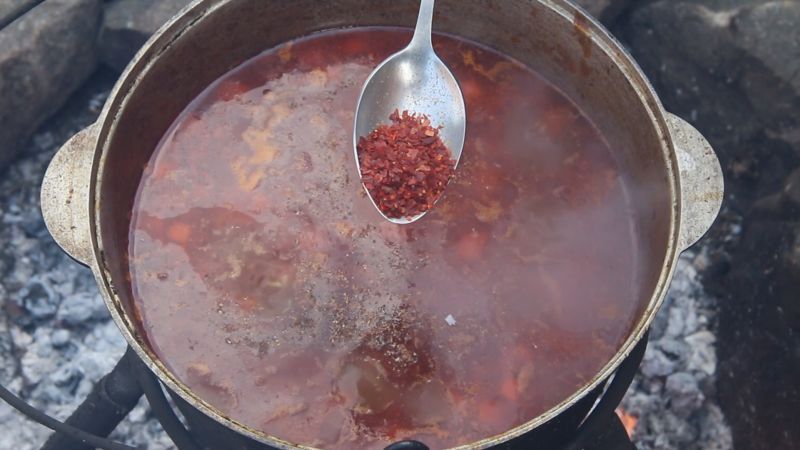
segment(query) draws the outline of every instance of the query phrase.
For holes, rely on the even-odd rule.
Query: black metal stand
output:
[[[136,358],[134,353],[129,347],[125,354],[110,373],[106,375],[97,383],[84,401],[64,423],[91,434],[104,437],[108,435],[135,406],[143,392],[133,375],[129,362],[131,358]],[[73,437],[64,433],[56,432],[48,440],[41,450],[91,450],[96,447],[76,441]]]
[[[407,440],[408,441],[403,441],[395,443],[385,448],[385,450],[431,450],[427,446],[417,441]]]
[[[643,359],[647,345],[649,334],[649,330],[634,348],[618,369],[601,398],[586,420],[582,423],[574,440],[567,445],[564,450],[636,450],[615,411],[616,407],[619,405],[633,380]]]
[[[90,433],[77,426],[57,420],[32,406],[0,384],[0,398],[32,420],[57,432],[60,436],[54,437],[50,448],[61,450],[67,449],[96,448],[107,450],[137,450],[133,447],[112,441],[97,435],[109,433],[133,406],[141,395],[138,385],[126,378],[126,363],[124,357],[109,375],[97,384],[86,400],[71,417],[72,422],[90,428],[95,425],[101,431],[97,434]],[[107,415],[109,420],[98,418]],[[99,424],[92,425],[93,421]]]
[[[129,347],[124,356],[111,372],[101,379],[87,398],[65,422],[58,421],[37,410],[4,388],[0,385],[0,399],[4,400],[30,418],[56,431],[44,445],[41,450],[86,450],[94,448],[109,450],[134,450],[134,447],[112,441],[105,438],[134,407],[143,393],[147,397],[153,411],[165,430],[180,450],[196,450],[202,447],[195,441],[193,433],[186,429],[170,406],[155,375],[146,367]],[[559,448],[563,450],[636,450],[615,411],[632,381],[642,360],[647,344],[646,334],[620,366],[593,409],[586,415],[592,404],[588,403],[581,416],[584,420],[566,428],[566,434],[572,437],[566,445],[538,442],[535,433],[499,446],[497,450],[516,448]],[[195,424],[201,425],[194,431],[201,432],[203,423],[216,422],[196,410],[185,410],[186,405],[180,398],[174,398],[190,425]],[[430,450],[423,443],[412,441],[402,441],[389,446],[385,450]],[[226,429],[224,434],[236,435],[240,440],[248,440],[244,437]],[[596,399],[596,394],[580,401]],[[242,448],[250,448],[246,442]]]

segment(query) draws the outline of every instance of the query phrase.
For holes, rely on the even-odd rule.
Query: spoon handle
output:
[[[421,4],[414,34],[409,47],[428,48],[432,48],[431,34],[432,36],[432,26],[434,6],[434,0],[421,0]]]

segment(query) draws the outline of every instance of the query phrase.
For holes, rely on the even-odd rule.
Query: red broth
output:
[[[477,43],[436,35],[434,47],[462,83],[468,114],[467,140],[457,174],[434,209],[416,224],[398,226],[383,220],[367,198],[356,171],[352,143],[353,113],[362,84],[373,66],[409,41],[407,29],[363,28],[318,33],[267,51],[222,76],[185,109],[162,139],[145,172],[136,200],[130,237],[130,267],[136,306],[149,342],[174,375],[228,417],[283,440],[328,449],[379,449],[396,440],[415,438],[438,450],[496,435],[535,418],[585,385],[612,357],[634,324],[639,290],[636,263],[641,248],[623,179],[604,139],[577,107],[530,69]]]

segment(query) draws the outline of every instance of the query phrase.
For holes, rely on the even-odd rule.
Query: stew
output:
[[[434,448],[451,447],[499,434],[532,419],[561,402],[586,383],[610,360],[633,326],[640,292],[636,263],[642,248],[635,215],[626,195],[626,180],[605,140],[575,105],[526,66],[476,43],[449,36],[435,35],[435,48],[459,79],[465,95],[469,124],[460,167],[434,209],[412,225],[393,225],[380,216],[362,188],[353,158],[353,116],[359,90],[374,65],[409,42],[410,31],[397,28],[358,28],[317,33],[268,50],[222,76],[188,105],[162,139],[145,170],[135,205],[130,233],[130,270],[137,314],[150,345],[175,376],[228,417],[286,441],[329,449],[377,449],[400,439],[415,438]]]

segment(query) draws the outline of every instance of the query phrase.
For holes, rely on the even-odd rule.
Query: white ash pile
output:
[[[41,128],[27,148],[20,152],[23,156],[7,167],[0,177],[0,383],[52,416],[64,420],[80,404],[97,380],[111,370],[126,349],[126,343],[112,321],[100,297],[90,271],[74,262],[59,249],[45,228],[39,207],[39,192],[42,178],[48,163],[59,146],[76,132],[93,121],[106,98],[109,80],[95,80],[56,117]],[[25,418],[0,400],[0,429],[15,431],[0,434],[0,449],[31,450],[41,447],[51,431]],[[140,404],[118,429],[114,436],[133,445],[146,444],[148,448],[167,449],[171,444],[147,408]]]
[[[644,450],[729,450],[733,448],[731,432],[715,399],[715,387],[717,364],[713,318],[715,314],[715,300],[706,293],[699,281],[696,266],[702,264],[703,258],[694,254],[685,254],[679,261],[669,292],[651,328],[649,344],[640,370],[620,408],[634,418],[633,438],[638,448]]]

